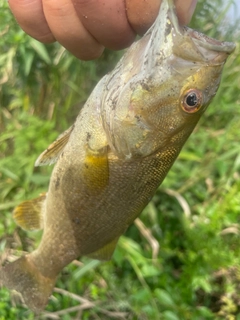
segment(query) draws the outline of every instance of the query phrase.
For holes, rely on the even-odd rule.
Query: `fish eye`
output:
[[[202,93],[200,90],[194,89],[190,89],[184,94],[182,99],[181,102],[181,106],[183,110],[189,113],[194,113],[198,111],[202,105]]]

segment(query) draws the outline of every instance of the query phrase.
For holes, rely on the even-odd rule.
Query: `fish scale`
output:
[[[41,311],[47,304],[59,272],[73,260],[85,255],[102,260],[110,259],[119,238],[149,202],[171,167],[186,141],[217,91],[223,67],[228,56],[234,49],[234,44],[227,42],[220,42],[188,28],[179,26],[172,0],[163,0],[156,21],[143,37],[129,48],[114,70],[103,78],[96,86],[72,127],[66,131],[42,153],[36,161],[36,166],[56,163],[51,176],[48,192],[40,198],[20,204],[14,211],[14,218],[21,227],[31,229],[43,226],[43,235],[39,246],[32,252],[5,266],[0,268],[0,284],[19,291],[28,307],[37,312]]]

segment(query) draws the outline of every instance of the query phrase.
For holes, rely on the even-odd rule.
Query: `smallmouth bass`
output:
[[[119,238],[152,198],[157,188],[163,180],[198,121],[218,89],[223,66],[228,56],[234,49],[234,43],[220,42],[188,28],[179,26],[172,1],[163,0],[157,19],[153,25],[142,38],[130,47],[112,72],[103,77],[94,90],[78,116],[74,125],[66,131],[42,153],[36,161],[36,166],[56,163],[51,178],[48,192],[37,199],[26,201],[18,206],[14,212],[15,221],[24,229],[34,229],[43,228],[41,243],[37,249],[0,269],[0,283],[21,293],[27,305],[34,311],[38,312],[44,308],[53,289],[58,273],[73,260],[83,255],[104,260],[110,259]]]

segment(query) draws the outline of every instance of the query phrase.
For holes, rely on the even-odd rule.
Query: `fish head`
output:
[[[218,90],[224,65],[228,57],[234,50],[236,44],[218,41],[196,31],[186,27],[181,27],[177,24],[174,19],[171,23],[171,29],[168,40],[171,44],[171,51],[166,54],[159,55],[160,61],[156,58],[154,71],[148,79],[151,88],[152,104],[149,108],[145,120],[154,132],[159,145],[152,146],[150,152],[174,141],[181,147],[193,130],[202,115],[206,110]],[[148,93],[145,100],[150,98]],[[157,133],[159,128],[159,135]]]
[[[164,148],[173,146],[179,151],[216,93],[219,86],[224,63],[235,47],[234,43],[218,41],[189,28],[180,26],[176,14],[172,1],[163,0],[158,16],[154,24],[148,31],[143,38],[131,47],[121,62],[123,68],[119,68],[121,74],[117,79],[118,85],[110,78],[115,86],[112,91],[110,85],[108,95],[111,99],[111,93],[118,88],[118,100],[109,112],[110,118],[105,126],[112,149],[121,158],[130,159],[147,156]]]

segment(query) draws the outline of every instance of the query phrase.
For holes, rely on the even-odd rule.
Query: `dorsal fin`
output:
[[[68,141],[74,126],[71,126],[70,128],[65,131],[51,144],[49,146],[43,153],[41,153],[37,160],[36,159],[35,166],[37,166],[50,165],[55,163],[57,161]]]

